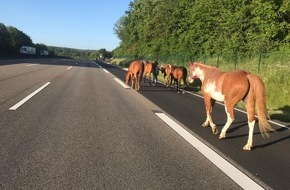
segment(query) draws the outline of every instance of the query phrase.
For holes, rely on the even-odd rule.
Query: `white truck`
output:
[[[40,50],[39,54],[40,52],[40,55],[43,55],[48,56],[49,55],[49,51],[45,50]]]
[[[28,46],[22,46],[19,51],[20,51],[21,54],[36,54],[36,48]]]

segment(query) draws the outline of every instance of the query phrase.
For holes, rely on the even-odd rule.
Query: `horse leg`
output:
[[[169,89],[170,85],[169,87],[170,83],[171,77],[170,75],[167,75],[167,83],[166,87],[168,87]]]
[[[213,123],[211,115],[212,110],[215,103],[215,100],[210,97],[210,96],[205,94],[204,96],[204,100],[205,104],[207,117],[206,120],[202,125],[204,127],[206,127],[210,125],[212,129],[212,131],[214,134],[218,134],[218,130],[215,124]]]
[[[226,137],[226,133],[228,129],[234,120],[234,104],[230,103],[227,103],[225,100],[225,110],[227,114],[227,121],[225,125],[221,131],[219,138],[220,139],[222,139]]]
[[[136,79],[137,91],[140,90],[140,74],[137,74]]]
[[[137,83],[136,78],[136,74],[133,74],[133,78],[132,83],[133,81],[132,88],[135,89],[136,89],[136,81]]]
[[[187,87],[186,77],[187,79],[186,75],[183,79],[183,94],[185,94],[185,87]]]
[[[134,74],[131,74],[130,78],[131,76],[131,88],[134,88]]]
[[[180,93],[180,81],[181,80],[177,79],[177,93]]]
[[[248,119],[248,123],[249,131],[247,143],[243,148],[245,150],[251,150],[253,143],[253,136],[255,121],[255,117],[254,113],[255,111],[254,103],[255,105],[253,98],[251,102],[249,102],[249,97],[246,103],[247,115]]]
[[[145,82],[146,76],[146,72],[144,72],[144,77],[143,75],[144,79],[144,84]]]
[[[169,87],[173,86],[172,85],[172,82],[174,79],[173,75],[171,73],[170,76],[170,83]]]

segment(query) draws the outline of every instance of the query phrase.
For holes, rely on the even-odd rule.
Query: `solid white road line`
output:
[[[30,66],[40,65],[38,64],[29,64],[25,66],[31,67]]]
[[[103,69],[106,73],[110,73],[108,70],[104,69]]]
[[[175,131],[189,143],[207,158],[214,164],[219,168],[228,176],[240,186],[244,189],[252,190],[253,189],[257,190],[264,189],[263,187],[262,187],[250,178],[235,167],[214,151],[199,140],[183,128],[164,113],[155,113],[156,115],[166,123]]]
[[[26,102],[42,90],[50,84],[52,82],[48,82],[42,86],[32,93],[16,104],[10,108],[8,109],[11,110],[15,110]]]
[[[130,87],[118,78],[116,77],[114,77],[115,82],[116,81],[125,88],[127,89],[131,88]]]

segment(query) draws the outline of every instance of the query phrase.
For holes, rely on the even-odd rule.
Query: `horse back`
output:
[[[145,73],[151,73],[152,71],[153,66],[151,62],[147,62],[149,63],[146,63],[144,70]]]
[[[187,75],[187,69],[185,67],[181,66],[174,68],[173,73],[174,78],[178,79],[182,79],[180,78],[185,79],[186,79]]]
[[[130,72],[134,74],[140,73],[139,72],[141,69],[143,73],[144,67],[144,66],[142,62],[140,61],[133,61],[130,65],[128,69],[128,72]]]
[[[217,84],[218,88],[220,86],[222,94],[226,95],[225,96],[225,97],[229,96],[230,97],[236,96],[240,100],[244,98],[248,92],[250,85],[247,76],[249,73],[245,71],[241,70],[236,70],[238,71],[227,72],[222,75],[219,80]]]

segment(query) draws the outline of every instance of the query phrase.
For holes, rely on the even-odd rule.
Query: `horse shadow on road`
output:
[[[273,134],[273,139],[265,143],[258,145],[253,146],[252,149],[264,148],[272,145],[277,144],[284,141],[288,139],[290,139],[289,131],[290,125],[289,125],[285,127],[281,127],[275,130],[276,131],[269,132],[271,139],[271,134]],[[243,127],[247,127],[248,129],[248,125],[247,121],[242,121],[238,122],[234,122],[233,124],[241,124],[239,125],[228,129],[227,134],[229,134],[233,133]],[[241,134],[227,137],[224,139],[234,139],[244,137],[248,137],[248,133],[243,133],[245,134]],[[253,135],[261,135],[260,131],[256,132],[254,132]],[[220,124],[216,126],[222,126],[225,124]],[[282,134],[286,132],[286,136]],[[275,134],[277,135],[274,136],[274,133]],[[267,137],[264,138],[267,139]]]

